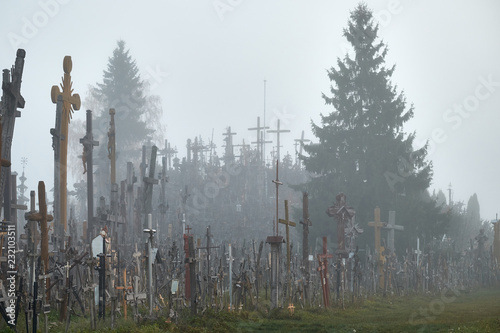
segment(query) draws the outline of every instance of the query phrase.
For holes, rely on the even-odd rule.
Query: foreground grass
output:
[[[334,307],[328,310],[318,309],[296,310],[292,317],[286,309],[278,309],[271,312],[249,312],[245,311],[233,313],[225,312],[210,312],[194,317],[186,315],[176,324],[166,322],[165,318],[136,324],[131,320],[118,319],[114,330],[110,329],[109,319],[105,322],[99,322],[96,332],[137,332],[141,333],[178,332],[334,332],[500,332],[500,287],[491,289],[483,289],[472,292],[451,290],[438,295],[420,295],[409,298],[399,297],[374,297],[349,306],[344,309]],[[74,317],[69,332],[91,332],[88,319]],[[51,314],[49,332],[64,332],[65,324],[57,322],[56,316]],[[24,319],[19,317],[18,331],[24,331]],[[3,322],[0,332],[10,332]],[[41,321],[39,331],[42,332],[43,325]]]

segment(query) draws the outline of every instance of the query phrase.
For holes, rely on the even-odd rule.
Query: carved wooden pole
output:
[[[26,53],[24,49],[17,49],[15,64],[12,68],[12,70],[4,69],[2,77],[2,86],[3,94],[1,100],[0,109],[2,117],[1,150],[2,165],[6,168],[1,172],[0,181],[0,203],[6,202],[6,208],[10,205],[10,198],[4,201],[4,194],[10,195],[10,173],[11,175],[10,165],[3,163],[11,160],[11,149],[16,116],[20,118],[21,114],[16,108],[24,108],[25,101],[20,92],[24,65],[24,60]],[[10,221],[10,209],[5,209],[4,214],[5,220]],[[9,192],[4,192],[7,188]]]
[[[63,68],[64,74],[61,85],[62,93],[57,85],[52,86],[51,93],[51,98],[53,103],[57,103],[58,96],[61,95],[63,99],[63,105],[61,119],[61,140],[63,140],[60,147],[60,192],[59,190],[60,198],[60,216],[59,214],[60,220],[56,223],[62,223],[65,233],[67,229],[67,160],[68,138],[68,128],[73,110],[79,110],[81,105],[80,96],[77,94],[73,94],[72,83],[71,79],[72,61],[70,56],[65,56],[63,62]]]

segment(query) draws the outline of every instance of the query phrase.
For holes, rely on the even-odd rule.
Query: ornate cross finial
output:
[[[64,75],[62,79],[62,84],[60,84],[62,91],[62,93],[57,85],[52,86],[51,93],[51,98],[53,103],[56,104],[58,95],[63,95],[63,111],[68,117],[68,124],[71,117],[71,112],[75,110],[80,110],[81,102],[79,94],[73,94],[72,83],[70,74],[72,69],[72,61],[71,56],[65,56],[63,62],[63,67]]]

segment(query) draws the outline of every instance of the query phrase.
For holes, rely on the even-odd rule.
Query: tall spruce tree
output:
[[[306,169],[313,174],[306,187],[310,195],[310,209],[313,221],[317,222],[314,232],[316,236],[332,234],[335,229],[333,222],[325,215],[325,209],[330,206],[339,192],[345,192],[349,204],[355,208],[358,222],[366,229],[361,241],[373,243],[373,231],[365,225],[373,219],[374,208],[378,206],[382,212],[382,220],[387,221],[389,210],[397,210],[397,223],[405,226],[406,237],[396,237],[396,246],[409,246],[411,232],[422,232],[428,223],[442,226],[438,212],[426,191],[430,184],[432,176],[432,164],[426,160],[427,146],[414,150],[413,145],[415,133],[406,134],[403,130],[403,125],[414,116],[414,107],[408,106],[404,94],[398,91],[391,81],[395,66],[387,67],[384,60],[388,50],[386,45],[378,39],[378,27],[373,21],[372,13],[365,4],[359,4],[351,14],[347,27],[342,34],[352,46],[354,53],[345,55],[343,59],[337,58],[337,67],[327,71],[331,84],[330,95],[322,94],[323,100],[334,109],[327,115],[321,115],[321,125],[312,123],[312,131],[320,143],[305,146],[308,157],[302,156]],[[424,214],[421,209],[429,210]]]

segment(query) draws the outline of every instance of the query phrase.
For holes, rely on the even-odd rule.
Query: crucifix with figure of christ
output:
[[[64,75],[62,79],[61,91],[57,85],[52,86],[51,93],[51,100],[55,105],[60,94],[63,100],[61,119],[61,141],[59,157],[60,166],[59,189],[59,216],[60,220],[56,223],[62,223],[65,233],[67,229],[67,161],[68,139],[68,129],[73,110],[79,110],[81,105],[80,95],[73,93],[71,74],[72,68],[72,61],[71,56],[65,56],[63,62],[63,67]]]

